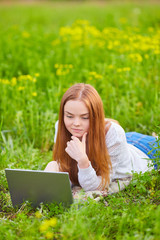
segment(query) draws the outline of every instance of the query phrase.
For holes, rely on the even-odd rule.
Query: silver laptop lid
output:
[[[46,203],[56,202],[57,203],[62,203],[63,206],[68,207],[69,207],[73,200],[70,183],[68,173],[60,172],[50,172],[34,170],[11,169],[5,169],[9,189],[13,206],[20,205],[25,201],[28,200],[30,201],[33,207],[34,207],[38,206],[41,202]]]

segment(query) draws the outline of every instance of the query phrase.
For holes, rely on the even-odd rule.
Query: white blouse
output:
[[[130,144],[127,143],[125,133],[122,127],[116,123],[112,122],[110,127],[106,135],[106,144],[111,161],[112,165],[112,171],[110,177],[110,181],[111,181],[118,178],[119,179],[127,177],[132,175],[133,171],[138,173],[142,172],[143,173],[149,170],[148,163],[151,163],[148,156],[140,150],[134,146]],[[87,191],[96,190],[100,184],[101,182],[101,176],[96,176],[96,172],[90,163],[89,167],[85,169],[80,169],[78,166],[78,177],[79,183],[84,190]],[[54,141],[56,141],[57,132],[58,128],[58,122],[56,122],[55,129],[55,136]]]

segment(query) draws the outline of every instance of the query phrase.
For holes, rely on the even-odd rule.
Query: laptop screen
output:
[[[9,189],[13,206],[20,205],[26,200],[30,201],[33,207],[39,206],[40,202],[46,203],[50,203],[55,202],[59,204],[61,202],[64,207],[69,207],[73,200],[70,183],[68,173],[62,172],[50,172],[34,170],[11,169],[5,169]]]

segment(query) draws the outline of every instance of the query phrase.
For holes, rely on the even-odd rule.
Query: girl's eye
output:
[[[85,120],[90,118],[88,117],[82,117],[82,119],[86,119]]]
[[[71,116],[67,115],[67,118],[74,118]]]

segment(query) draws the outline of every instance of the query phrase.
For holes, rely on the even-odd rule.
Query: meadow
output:
[[[43,169],[52,158],[52,150],[54,142],[54,125],[58,118],[59,104],[63,94],[73,83],[84,82],[93,85],[97,90],[102,98],[106,117],[110,117],[119,121],[125,131],[135,131],[147,134],[160,134],[160,24],[160,5],[145,3],[126,3],[122,4],[116,3],[55,3],[48,2],[36,4],[0,4],[0,124],[0,239],[91,239],[158,240],[160,235],[160,189],[159,185],[160,175],[156,170],[143,174],[134,174],[131,184],[123,191],[105,198],[98,203],[91,199],[87,201],[73,204],[70,209],[65,209],[60,205],[41,205],[40,208],[34,209],[26,202],[20,210],[12,207],[4,170],[6,168]],[[160,157],[160,150],[156,155],[157,163]]]

